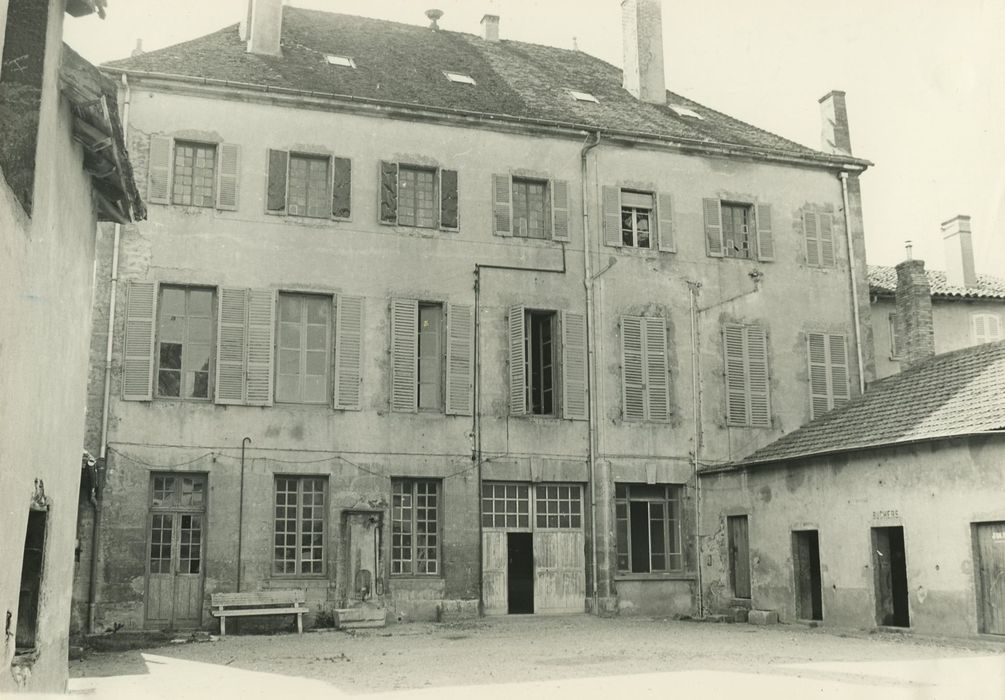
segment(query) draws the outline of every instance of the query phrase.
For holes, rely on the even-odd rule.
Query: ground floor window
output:
[[[617,567],[620,573],[653,573],[683,571],[683,563],[680,506],[683,486],[675,485],[616,484],[616,500]]]
[[[23,554],[18,603],[18,610],[15,643],[16,652],[21,653],[30,652],[36,647],[37,627],[39,612],[40,595],[43,578],[45,537],[46,533],[47,511],[33,509],[29,511]]]
[[[391,573],[397,575],[439,574],[439,482],[434,480],[392,479],[392,544]]]
[[[325,549],[324,529],[326,508],[325,504],[326,480],[320,477],[277,476],[276,480],[275,501],[274,574],[320,575],[324,573]]]

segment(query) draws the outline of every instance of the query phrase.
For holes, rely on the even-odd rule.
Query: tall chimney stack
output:
[[[246,25],[247,52],[264,55],[279,56],[281,52],[281,43],[283,0],[249,0],[249,4]]]
[[[959,215],[941,224],[946,258],[946,266],[947,280],[949,284],[965,287],[973,287],[977,285],[977,278],[972,241],[971,218],[967,215]]]
[[[492,42],[498,42],[500,38],[499,35],[499,28],[500,18],[498,15],[486,14],[481,18],[482,36],[485,41]]]
[[[666,104],[666,84],[664,72],[661,6],[661,0],[622,0],[623,57],[623,87],[636,98],[645,102],[656,104]]]
[[[851,156],[852,154],[845,91],[834,90],[818,100],[821,106],[822,126],[822,150],[833,154]]]
[[[897,282],[895,297],[898,331],[904,345],[903,355],[909,367],[935,354],[931,291],[923,260],[911,259],[902,262],[896,266]]]

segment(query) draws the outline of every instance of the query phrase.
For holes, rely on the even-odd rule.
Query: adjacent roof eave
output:
[[[529,129],[574,134],[578,138],[585,132],[593,133],[600,132],[613,140],[660,147],[670,147],[681,151],[724,156],[740,156],[774,162],[812,166],[835,170],[863,172],[874,163],[864,159],[820,153],[812,155],[746,145],[674,137],[663,134],[611,129],[596,125],[429,106],[420,104],[382,100],[335,93],[329,93],[261,84],[231,81],[220,79],[102,66],[102,71],[134,78],[185,84],[192,87],[221,88],[268,94],[278,98],[308,98],[339,105],[379,111],[395,110],[407,116],[452,121],[462,119],[470,123],[473,119],[483,125],[505,124]]]

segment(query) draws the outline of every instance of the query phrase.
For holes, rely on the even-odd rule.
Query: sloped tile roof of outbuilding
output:
[[[775,463],[808,457],[993,431],[1005,431],[1005,340],[976,346],[933,357],[907,370],[876,383],[861,397],[832,411],[733,464],[707,470],[712,472],[760,464]]]
[[[926,270],[928,280],[933,298],[957,299],[996,299],[1005,300],[1005,279],[985,274],[978,274],[977,285],[969,287],[949,284],[945,270]],[[895,295],[897,283],[896,268],[889,266],[870,265],[867,269],[871,294],[887,296]]]
[[[639,102],[622,88],[622,70],[582,52],[513,41],[488,42],[475,35],[348,15],[286,7],[283,14],[282,57],[249,54],[235,24],[192,41],[105,64],[106,69],[208,79],[246,85],[265,86],[463,113],[536,120],[686,141],[701,145],[731,146],[766,151],[808,161],[819,160],[867,165],[867,161],[819,152],[755,127],[668,92],[668,103],[686,106],[701,114],[703,119],[680,116],[668,106]],[[477,85],[457,84],[446,79],[443,70],[471,75]],[[353,58],[356,68],[328,65],[326,54]],[[598,103],[576,101],[568,90],[592,93]]]

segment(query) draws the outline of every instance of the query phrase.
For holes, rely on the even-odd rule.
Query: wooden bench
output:
[[[226,617],[294,614],[296,616],[298,633],[303,634],[303,616],[307,609],[305,605],[305,594],[303,590],[264,590],[260,591],[229,593],[212,593],[211,598],[211,614],[220,620],[220,635],[226,634]]]

